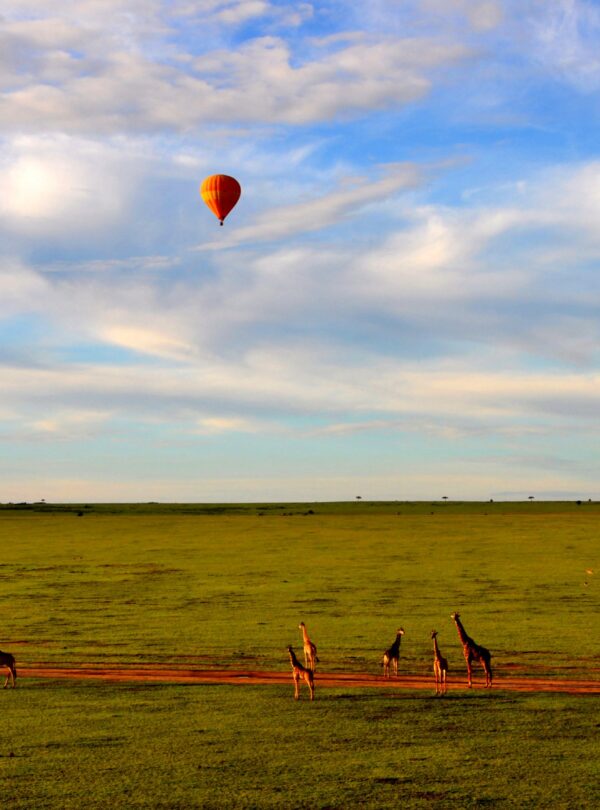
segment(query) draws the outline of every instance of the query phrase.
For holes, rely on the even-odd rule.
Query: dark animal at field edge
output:
[[[13,689],[16,685],[16,679],[17,675],[14,656],[11,654],[6,652],[0,651],[0,666],[5,666],[9,670],[3,688],[7,688],[10,679],[11,680]]]

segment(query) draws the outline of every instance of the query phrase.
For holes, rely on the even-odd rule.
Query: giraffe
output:
[[[396,677],[398,674],[398,668],[400,649],[401,639],[404,634],[403,628],[399,628],[396,633],[396,638],[392,645],[384,652],[382,660],[383,670],[384,677],[390,678],[390,663]]]
[[[432,629],[431,638],[433,639],[434,661],[433,666],[436,689],[435,695],[440,695],[445,694],[447,690],[447,683],[448,663],[447,659],[442,656],[437,643],[437,631]]]
[[[463,648],[463,652],[467,666],[468,674],[468,687],[472,688],[472,660],[480,661],[485,671],[486,679],[485,686],[492,688],[492,682],[491,653],[485,648],[477,644],[467,634],[463,626],[458,612],[454,612],[450,616],[455,622]]]
[[[316,668],[316,664],[319,660],[317,653],[317,647],[310,639],[304,622],[302,621],[299,625],[303,635],[303,643],[305,667],[310,669],[314,672]]]
[[[9,679],[11,680],[13,689],[16,685],[16,677],[17,675],[14,656],[9,653],[0,651],[0,666],[4,666],[8,668],[8,672],[3,689],[8,686]]]
[[[295,701],[299,699],[299,683],[301,679],[305,681],[310,691],[310,701],[314,700],[314,674],[312,670],[302,665],[298,660],[291,645],[287,647],[289,655],[290,661],[292,668],[295,691],[294,696]]]

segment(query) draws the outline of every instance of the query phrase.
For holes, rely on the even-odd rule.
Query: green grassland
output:
[[[323,668],[378,672],[380,654],[394,637],[396,626],[404,626],[403,671],[418,673],[429,669],[431,628],[439,630],[439,644],[453,666],[460,666],[461,652],[449,613],[459,609],[468,633],[492,650],[497,668],[515,663],[534,673],[574,672],[599,660],[595,634],[600,592],[599,548],[600,510],[597,504],[519,504],[511,511],[508,504],[374,505],[349,503],[326,506],[240,507],[171,508],[93,507],[83,512],[0,510],[2,558],[0,576],[4,621],[0,645],[12,644],[22,662],[113,663],[160,661],[239,667],[240,663],[274,669],[287,665],[285,646],[299,641],[298,621],[304,620],[319,647]]]
[[[0,790],[4,807],[75,810],[110,807],[182,808],[424,808],[591,808],[598,807],[597,720],[590,711],[592,698],[477,692],[454,693],[442,700],[420,693],[372,690],[323,690],[312,704],[305,700],[294,702],[288,687],[136,685],[26,681],[20,689],[2,693],[3,731],[0,747]]]
[[[468,633],[491,649],[498,678],[494,691],[454,692],[444,699],[398,690],[318,690],[316,702],[294,701],[289,687],[138,685],[22,679],[18,689],[1,692],[4,731],[0,751],[0,793],[15,807],[284,807],[595,807],[600,803],[597,766],[593,753],[600,723],[597,697],[517,694],[502,691],[502,675],[518,666],[520,674],[595,678],[600,664],[598,640],[600,507],[597,503],[354,504],[225,505],[22,505],[0,507],[2,628],[0,647],[14,652],[21,667],[38,663],[115,665],[163,662],[165,666],[286,669],[286,644],[301,646],[298,622],[303,619],[319,648],[320,669],[378,673],[380,656],[400,624],[405,628],[400,671],[421,674],[431,669],[431,629],[435,627],[453,679],[464,679],[464,663],[450,612],[459,609]]]

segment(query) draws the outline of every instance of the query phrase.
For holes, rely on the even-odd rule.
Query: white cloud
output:
[[[442,3],[437,0],[429,0],[429,5],[435,7],[439,14],[440,9],[444,13],[458,12],[463,14],[475,31],[488,31],[493,29],[500,25],[504,18],[504,14],[503,3],[498,0],[446,0]]]
[[[78,261],[45,263],[43,267],[44,273],[93,273],[104,274],[118,272],[149,272],[173,269],[181,263],[180,259],[174,256],[154,255],[132,256],[125,258],[116,258]]]
[[[191,430],[201,435],[217,435],[225,433],[238,432],[249,432],[251,433],[264,431],[266,426],[258,421],[253,421],[246,418],[236,417],[212,416],[203,416],[196,419],[197,430]]]
[[[43,5],[34,19],[21,16],[5,24],[3,33],[4,71],[0,78],[0,126],[6,131],[39,130],[41,121],[47,131],[102,133],[106,134],[166,129],[181,132],[204,125],[230,122],[304,124],[406,104],[428,93],[433,72],[461,61],[469,54],[462,46],[421,39],[382,37],[349,42],[313,59],[295,53],[284,39],[270,36],[246,41],[233,50],[230,46],[199,56],[179,50],[176,55],[165,34],[169,32],[155,8],[144,16],[138,6],[129,12],[117,3],[118,17],[99,16],[96,5],[84,6],[78,20],[72,5],[67,6],[73,17],[43,16]],[[215,6],[212,11],[232,22],[278,8],[257,0]],[[295,16],[309,14],[310,6],[293,7]]]
[[[238,2],[225,4],[217,13],[217,19],[221,22],[228,24],[239,24],[253,18],[264,16],[270,8],[270,4],[264,0],[241,0]]]
[[[81,235],[103,230],[120,222],[136,187],[136,171],[140,165],[132,166],[122,144],[112,145],[63,137],[41,137],[29,136],[16,138],[6,143],[0,161],[0,181],[4,190],[0,204],[0,224],[14,233],[45,235],[68,235],[72,239],[75,230]]]
[[[133,351],[158,357],[170,358],[174,360],[186,359],[193,351],[192,347],[183,341],[154,329],[138,326],[114,324],[101,329],[97,337],[110,343]]]
[[[597,5],[586,0],[555,0],[549,3],[528,3],[529,14],[524,16],[533,32],[533,55],[542,65],[556,76],[570,82],[582,91],[591,92],[598,89],[600,85],[600,59],[597,42],[600,31],[600,10]]]
[[[493,29],[501,23],[504,17],[502,4],[493,0],[484,0],[482,1],[469,3],[466,8],[467,17],[475,30],[482,31]]]
[[[237,120],[273,122],[303,124],[395,105],[402,105],[421,97],[429,91],[428,71],[462,60],[469,54],[464,48],[425,40],[381,38],[350,43],[318,59],[294,66],[289,46],[282,40],[270,36],[252,41],[236,52],[226,51],[212,53],[195,61],[199,75],[213,76],[213,86],[221,85],[223,89],[219,95],[207,98],[213,119],[222,118],[235,103]]]
[[[387,32],[414,28],[431,31],[447,36],[451,33],[461,33],[463,37],[468,36],[471,30],[478,34],[490,32],[499,27],[505,19],[505,7],[508,0],[370,0],[369,3],[358,4],[350,1],[346,3],[347,16],[361,28],[374,28]]]
[[[356,260],[353,281],[363,296],[380,302],[383,307],[410,314],[417,302],[431,314],[439,309],[441,303],[480,301],[502,298],[514,299],[530,279],[526,270],[486,263],[485,255],[496,238],[504,236],[523,224],[524,214],[517,209],[452,210],[439,207],[412,210],[415,224],[390,236],[368,254]],[[437,316],[444,319],[443,312]]]
[[[261,18],[265,24],[270,25],[297,27],[313,15],[313,5],[305,2],[288,2],[284,4],[268,2],[268,0],[201,0],[189,3],[184,0],[180,0],[172,10],[175,15],[181,15],[204,25],[218,23],[228,26],[242,25],[248,21]]]
[[[600,401],[600,375],[593,373],[558,372],[554,373],[474,370],[459,362],[401,363],[372,356],[367,364],[332,354],[319,357],[297,346],[296,350],[255,350],[236,360],[203,357],[202,363],[189,363],[182,367],[151,367],[92,365],[63,369],[5,368],[2,374],[6,407],[15,409],[34,392],[41,403],[50,397],[55,411],[81,410],[86,403],[95,402],[94,411],[110,411],[116,415],[143,420],[149,418],[169,424],[175,420],[188,431],[250,428],[246,414],[249,407],[272,424],[293,424],[296,416],[329,416],[332,424],[335,413],[373,423],[372,427],[379,430],[382,418],[409,419],[408,426],[427,432],[445,425],[461,434],[478,430],[490,433],[529,430],[529,419],[544,420],[556,432],[586,421],[589,428],[596,424]],[[52,411],[39,418],[48,424],[56,418]]]
[[[25,424],[22,433],[31,440],[40,441],[65,441],[80,440],[97,434],[108,422],[112,415],[110,411],[97,411],[89,409],[84,410],[68,409],[53,409],[51,416],[46,415]]]
[[[6,257],[0,257],[0,319],[21,315],[26,313],[38,311],[43,309],[52,290],[51,285],[39,274],[19,261]]]

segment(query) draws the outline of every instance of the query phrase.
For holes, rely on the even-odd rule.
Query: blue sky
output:
[[[386,0],[307,2],[263,0],[6,0],[0,19],[0,388],[0,500],[209,501],[459,498],[598,498],[600,493],[599,417],[600,407],[600,5],[582,0]],[[222,229],[199,198],[198,184],[210,173],[232,173],[243,184],[242,198]]]

